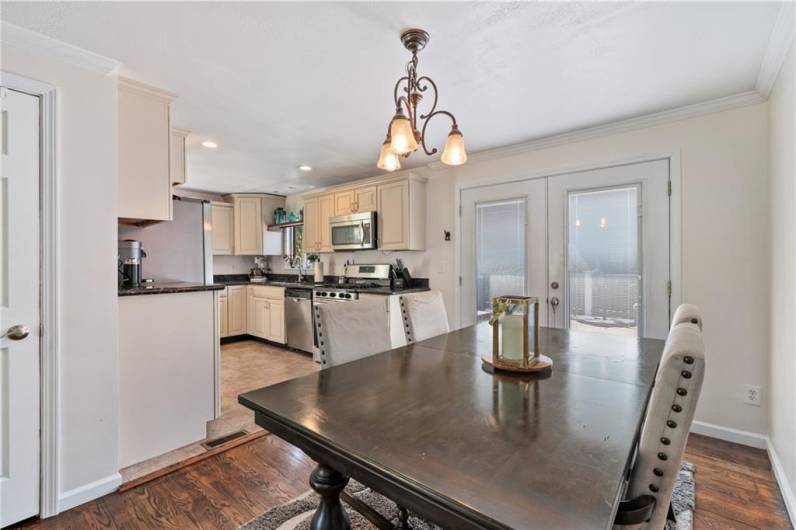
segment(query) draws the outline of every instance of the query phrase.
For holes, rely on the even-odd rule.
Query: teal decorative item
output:
[[[299,220],[299,219],[296,213],[291,211],[288,217],[289,222],[294,222]]]

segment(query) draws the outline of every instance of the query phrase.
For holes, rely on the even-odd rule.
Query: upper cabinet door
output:
[[[119,78],[118,103],[118,161],[119,167],[118,180],[118,217],[133,220],[172,220],[170,160],[170,102],[174,99],[174,95],[132,80]]]
[[[426,188],[425,182],[411,179],[407,179],[388,183],[378,186],[378,226],[380,237],[378,242],[379,248],[386,250],[423,250],[425,245]]]
[[[377,186],[368,186],[355,189],[354,192],[354,211],[360,212],[377,211]]]
[[[387,250],[402,250],[406,248],[408,240],[409,196],[409,181],[400,181],[379,186],[378,190],[379,210],[378,226],[381,237],[378,242],[379,248]]]
[[[234,254],[234,221],[233,208],[232,204],[222,203],[212,203],[211,207],[212,213],[212,233],[213,255],[230,255]]]
[[[330,194],[319,197],[319,207],[318,205],[319,215],[320,245],[319,252],[332,252],[331,243],[330,220],[335,214],[335,198],[334,194]]]
[[[308,252],[316,252],[320,250],[320,234],[319,225],[320,221],[319,202],[317,197],[304,199],[304,249]]]
[[[170,176],[172,185],[185,184],[186,180],[186,141],[187,137],[190,133],[190,131],[175,128],[171,130]]]
[[[235,251],[235,255],[262,255],[263,232],[262,202],[260,197],[234,197],[234,217]]]
[[[334,193],[334,215],[346,215],[356,211],[354,207],[354,190],[346,190],[344,191]]]

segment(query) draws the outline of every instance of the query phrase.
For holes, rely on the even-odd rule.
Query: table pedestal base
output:
[[[320,503],[311,521],[311,530],[350,530],[350,522],[340,500],[340,494],[350,479],[330,467],[319,464],[310,476],[310,484],[312,488],[320,497]]]

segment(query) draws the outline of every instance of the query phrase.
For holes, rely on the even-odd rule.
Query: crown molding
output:
[[[771,33],[765,53],[757,77],[755,88],[764,98],[768,98],[772,90],[785,59],[791,43],[794,37],[794,2],[787,1],[782,3],[777,19]]]
[[[173,93],[164,90],[130,78],[119,76],[118,79],[119,88],[162,99],[168,102],[176,99],[177,95]]]
[[[7,46],[34,53],[50,56],[71,64],[106,75],[114,73],[119,67],[121,63],[115,60],[19,26],[3,21],[0,24],[0,41],[3,47]]]
[[[732,109],[762,103],[766,101],[757,91],[750,91],[739,94],[715,99],[678,108],[605,124],[598,125],[544,137],[525,142],[495,148],[477,152],[468,155],[470,161],[483,161],[497,159],[522,154],[528,152],[589,139],[632,131]],[[435,160],[427,165],[431,169],[450,168],[439,160]]]

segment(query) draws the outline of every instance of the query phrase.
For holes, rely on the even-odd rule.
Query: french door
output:
[[[658,160],[462,190],[461,196],[462,213],[461,308],[462,325],[469,325],[489,309],[488,301],[492,296],[512,294],[538,297],[542,303],[541,324],[546,326],[632,336],[665,338],[668,328],[670,307],[669,174],[668,160]]]

